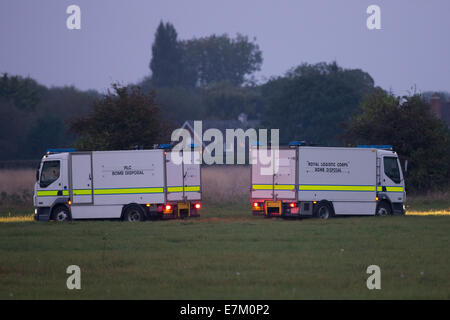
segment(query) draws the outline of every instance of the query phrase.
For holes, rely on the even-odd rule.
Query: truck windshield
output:
[[[40,179],[40,186],[44,188],[45,187],[46,187],[58,179],[60,175],[60,161],[45,161],[43,165],[41,174]]]
[[[384,157],[384,172],[392,181],[396,183],[401,183],[400,174],[397,158],[395,157]]]

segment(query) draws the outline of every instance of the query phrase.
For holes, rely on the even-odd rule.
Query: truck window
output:
[[[47,161],[43,163],[40,179],[40,186],[44,188],[46,187],[58,179],[60,175],[60,161]]]
[[[395,157],[384,157],[384,172],[392,181],[396,183],[400,183],[401,179],[400,180],[400,175],[397,158]]]

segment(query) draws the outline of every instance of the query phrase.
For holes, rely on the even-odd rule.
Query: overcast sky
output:
[[[6,72],[31,77],[48,86],[73,85],[81,89],[91,88],[103,91],[113,82],[129,83],[138,81],[150,73],[148,66],[151,56],[151,46],[157,26],[161,20],[173,23],[180,39],[227,33],[233,35],[240,33],[256,39],[262,51],[264,59],[261,72],[257,73],[259,80],[282,74],[292,67],[304,62],[311,63],[336,60],[339,65],[348,68],[359,68],[368,72],[379,86],[404,95],[414,84],[419,91],[434,90],[450,90],[450,0],[369,0],[220,0],[33,0],[0,0],[0,73]],[[81,30],[68,30],[66,26],[66,9],[71,3],[81,7]],[[368,30],[366,26],[367,8],[371,3],[381,7],[381,30]]]

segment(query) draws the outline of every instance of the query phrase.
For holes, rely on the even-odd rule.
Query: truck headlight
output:
[[[37,208],[35,208],[34,213],[36,216],[38,212]]]

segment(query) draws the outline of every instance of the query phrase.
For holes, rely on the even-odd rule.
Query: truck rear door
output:
[[[183,168],[182,164],[177,164],[172,160],[173,152],[167,152],[166,157],[166,177],[167,199],[169,201],[183,201]]]
[[[184,195],[186,200],[197,201],[201,200],[201,182],[200,159],[200,153],[197,151],[188,152],[188,156],[191,161],[183,164],[183,177]]]
[[[166,157],[166,175],[167,197],[167,201],[197,201],[201,200],[201,181],[200,158],[200,153],[197,151],[192,151],[188,152],[184,152],[182,157],[186,160],[181,163],[174,161],[174,152],[167,152]]]
[[[279,149],[278,152],[268,149],[260,148],[262,149],[252,149],[251,155],[252,163],[252,171],[251,176],[252,182],[251,199],[287,199],[296,199],[296,149]]]
[[[251,192],[251,199],[273,199],[274,194],[273,191],[273,171],[274,173],[271,151],[270,149],[261,148],[257,149],[256,148],[251,150],[251,181],[252,185]],[[262,159],[267,159],[267,163]]]
[[[296,187],[295,189],[296,181],[296,149],[280,149],[278,158],[274,152],[275,167],[274,174],[274,199],[296,199]]]

